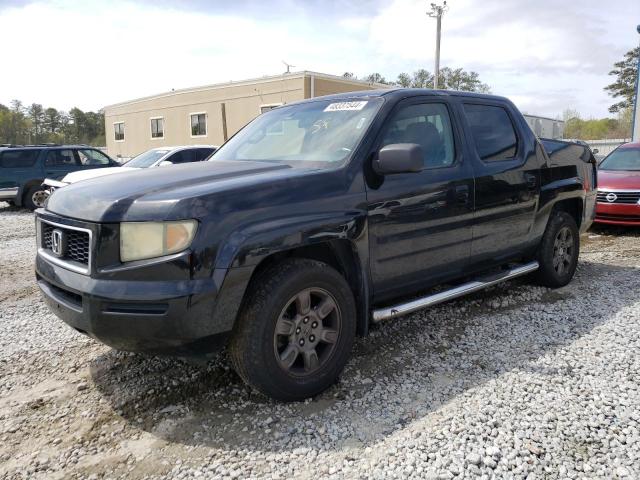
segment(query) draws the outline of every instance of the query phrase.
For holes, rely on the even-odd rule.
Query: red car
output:
[[[595,222],[606,224],[640,226],[640,142],[623,144],[606,157],[599,166],[598,177],[598,189]]]

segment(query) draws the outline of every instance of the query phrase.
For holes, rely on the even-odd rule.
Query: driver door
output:
[[[387,175],[382,177],[380,186],[367,186],[371,275],[376,299],[411,293],[447,278],[458,276],[469,261],[471,247],[474,200],[474,183],[471,165],[464,155],[457,127],[447,100],[429,101],[418,97],[399,103],[388,119],[377,146],[376,152],[385,145],[403,143],[417,143],[422,147],[424,154],[424,166],[421,172]]]

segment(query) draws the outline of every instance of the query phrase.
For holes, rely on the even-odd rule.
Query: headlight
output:
[[[187,220],[183,221],[159,222],[125,222],[120,224],[120,258],[122,262],[158,257],[182,251],[189,247],[195,235],[198,223],[194,220]]]

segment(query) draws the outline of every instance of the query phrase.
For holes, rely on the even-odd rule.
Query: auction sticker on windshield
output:
[[[366,101],[355,101],[351,102],[344,102],[332,103],[327,106],[324,110],[324,112],[341,111],[357,111],[361,110],[365,107],[368,102]]]

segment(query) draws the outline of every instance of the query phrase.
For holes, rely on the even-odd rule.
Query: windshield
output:
[[[640,148],[620,148],[615,150],[608,156],[604,159],[600,165],[600,170],[623,170],[627,171],[632,170],[640,171]]]
[[[135,157],[124,165],[128,167],[141,168],[147,168],[151,166],[155,163],[162,157],[167,154],[171,150],[149,150]]]
[[[285,163],[295,166],[322,168],[333,168],[348,161],[382,104],[382,98],[348,101],[318,101],[282,107],[266,112],[255,119],[218,150],[211,160],[263,161]]]

